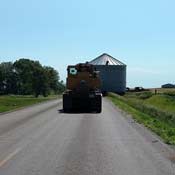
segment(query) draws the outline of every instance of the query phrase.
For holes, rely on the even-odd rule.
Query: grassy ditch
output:
[[[138,122],[143,124],[159,135],[166,143],[175,145],[175,115],[174,108],[171,107],[169,108],[165,106],[173,106],[175,99],[174,100],[166,101],[165,99],[169,99],[169,96],[155,95],[149,93],[151,92],[145,92],[147,93],[133,94],[128,94],[124,96],[121,96],[111,93],[110,92],[108,98],[116,105],[123,110],[132,115],[134,119]],[[158,98],[162,99],[163,97],[164,104],[159,105],[160,101],[156,99]],[[158,101],[158,103],[155,102]]]
[[[38,103],[54,99],[58,98],[58,96],[54,95],[46,97],[40,97],[36,98],[32,96],[19,96],[13,95],[9,95],[7,96],[0,96],[0,113],[9,111],[23,107],[32,105]]]

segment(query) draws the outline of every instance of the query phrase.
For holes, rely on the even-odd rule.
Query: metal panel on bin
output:
[[[126,89],[126,65],[120,61],[107,54],[103,54],[98,57],[88,63],[95,65],[97,71],[100,71],[100,75],[102,83],[102,91],[105,92],[113,92],[121,94],[125,93]]]

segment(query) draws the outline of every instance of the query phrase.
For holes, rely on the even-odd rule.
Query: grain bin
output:
[[[108,54],[105,53],[103,54],[89,62],[91,64],[95,65],[97,71],[100,71],[100,76],[102,84],[102,88],[101,86],[102,92],[114,92],[120,94],[124,94],[126,90],[126,65],[120,61],[114,58]]]

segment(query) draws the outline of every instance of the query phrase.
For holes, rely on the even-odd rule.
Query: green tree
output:
[[[58,93],[59,89],[59,74],[55,69],[51,67],[45,66],[44,68],[47,75],[48,80],[48,84],[51,91],[54,91],[54,93]]]
[[[44,97],[48,96],[49,92],[49,82],[48,84],[49,80],[47,74],[43,68],[41,67],[35,67],[34,71],[33,72],[33,80],[32,78],[33,84],[33,88],[35,96],[36,97],[38,97],[40,94],[44,96]]]
[[[4,62],[0,64],[0,94],[14,94],[29,95],[33,94],[37,97],[40,95],[47,96],[50,92],[59,93],[59,92],[63,91],[64,87],[63,83],[59,82],[59,74],[54,68],[47,66],[43,66],[38,62],[40,61],[35,61],[28,59],[26,59],[22,58],[14,62],[14,64],[11,62]]]
[[[32,94],[33,94],[32,83],[34,67],[35,64],[38,64],[39,67],[39,63],[37,62],[35,63],[34,61],[27,59],[21,59],[17,60],[14,64],[14,68],[16,73],[19,78],[18,86],[19,94],[27,95]]]
[[[16,94],[18,90],[17,85],[18,81],[18,77],[14,69],[13,64],[12,62],[4,62],[0,64],[0,94]]]
[[[58,92],[61,93],[65,91],[65,85],[63,81],[61,80],[58,84]]]
[[[20,94],[28,95],[29,94],[34,94],[37,98],[41,93],[41,95],[46,96],[49,94],[49,76],[48,78],[47,73],[45,70],[39,62],[40,61],[35,61],[27,59],[20,59],[14,63],[15,70],[20,78],[19,87]]]

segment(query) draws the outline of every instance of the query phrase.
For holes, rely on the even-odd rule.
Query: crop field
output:
[[[132,101],[138,102],[142,104],[149,105],[163,111],[170,113],[175,113],[175,91],[173,88],[172,90],[168,89],[161,89],[157,90],[156,94],[155,95],[155,91],[137,92],[131,92],[126,93],[124,97]]]
[[[46,97],[40,97],[36,98],[32,96],[21,96],[13,95],[10,95],[6,96],[0,96],[0,113],[12,110],[23,107],[31,105],[42,102],[49,100],[55,99],[59,97],[59,96],[54,95]]]
[[[166,143],[175,145],[175,89],[158,89],[155,95],[155,90],[151,89],[153,90],[141,92],[129,92],[124,95],[125,96],[121,96],[111,93],[109,95],[109,99],[111,99],[114,104],[128,113],[131,114],[134,119],[143,124],[159,135]]]
[[[171,92],[169,93],[175,92],[175,88],[153,88],[149,89],[149,90],[154,93],[156,89],[157,91],[157,93],[161,94],[162,93],[166,93]]]

